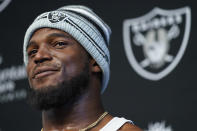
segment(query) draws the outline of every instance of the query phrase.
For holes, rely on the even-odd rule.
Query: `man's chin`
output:
[[[66,80],[54,86],[47,86],[42,85],[42,88],[41,86],[36,88],[34,87],[29,88],[28,91],[27,101],[30,105],[39,110],[47,110],[55,108],[59,108],[63,106],[67,106],[71,105],[76,101],[88,90],[89,76],[88,69],[88,65],[79,75],[72,78],[71,80],[67,81]]]
[[[73,102],[75,98],[75,94],[72,94],[72,89],[70,89],[62,87],[46,87],[42,88],[34,89],[30,88],[28,92],[28,97],[27,99],[29,104],[33,107],[39,110],[48,110],[54,108],[58,108],[62,106],[66,105]]]

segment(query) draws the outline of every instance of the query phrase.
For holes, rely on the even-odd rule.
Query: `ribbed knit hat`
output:
[[[110,56],[108,48],[110,38],[111,30],[107,24],[89,8],[84,6],[78,5],[71,5],[69,6],[65,6],[54,11],[50,11],[45,13],[43,13],[37,17],[27,30],[25,35],[23,48],[24,60],[25,65],[27,65],[28,61],[27,51],[26,49],[30,39],[35,31],[41,28],[45,27],[59,29],[68,33],[80,43],[95,60],[98,64],[102,70],[103,74],[102,81],[102,92],[101,90],[102,94],[106,88],[107,87],[110,75],[110,71],[109,67],[110,63]]]

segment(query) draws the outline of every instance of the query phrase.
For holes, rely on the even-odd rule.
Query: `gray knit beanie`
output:
[[[78,5],[72,5],[68,6],[65,6],[54,11],[50,11],[45,13],[43,13],[37,17],[27,30],[25,35],[23,48],[24,60],[25,65],[27,65],[28,61],[27,53],[26,49],[30,39],[34,32],[39,29],[45,27],[59,29],[68,33],[80,43],[95,60],[98,64],[102,70],[103,74],[102,81],[102,92],[101,90],[102,94],[106,88],[108,84],[110,73],[109,64],[110,66],[110,56],[108,48],[110,38],[111,30],[107,24],[89,8],[84,6]]]

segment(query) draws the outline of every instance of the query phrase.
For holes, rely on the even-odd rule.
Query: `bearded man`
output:
[[[43,126],[42,131],[113,131],[119,130],[124,131],[140,131],[140,129],[134,125],[131,121],[124,118],[113,117],[105,111],[101,101],[101,96],[108,84],[110,71],[109,67],[110,61],[110,57],[108,48],[111,30],[106,23],[89,8],[81,5],[72,5],[68,6],[65,6],[54,11],[50,11],[39,15],[29,27],[26,32],[24,40],[23,53],[24,51],[24,61],[26,68],[30,85],[28,96],[29,103],[34,107],[42,111],[42,124]]]

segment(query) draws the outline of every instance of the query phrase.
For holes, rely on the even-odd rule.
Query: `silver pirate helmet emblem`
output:
[[[48,14],[48,18],[51,23],[56,23],[61,21],[65,19],[66,17],[67,19],[67,15],[61,11],[53,11]]]
[[[161,9],[157,7],[144,16],[132,19],[128,19],[124,20],[123,25],[123,33],[124,47],[128,61],[135,71],[141,76],[147,79],[152,80],[159,80],[168,75],[177,65],[180,61],[184,53],[187,46],[189,37],[191,22],[191,13],[189,7],[179,8],[181,9],[167,10]]]
[[[0,0],[0,12],[1,12],[8,6],[11,1],[12,0]]]

